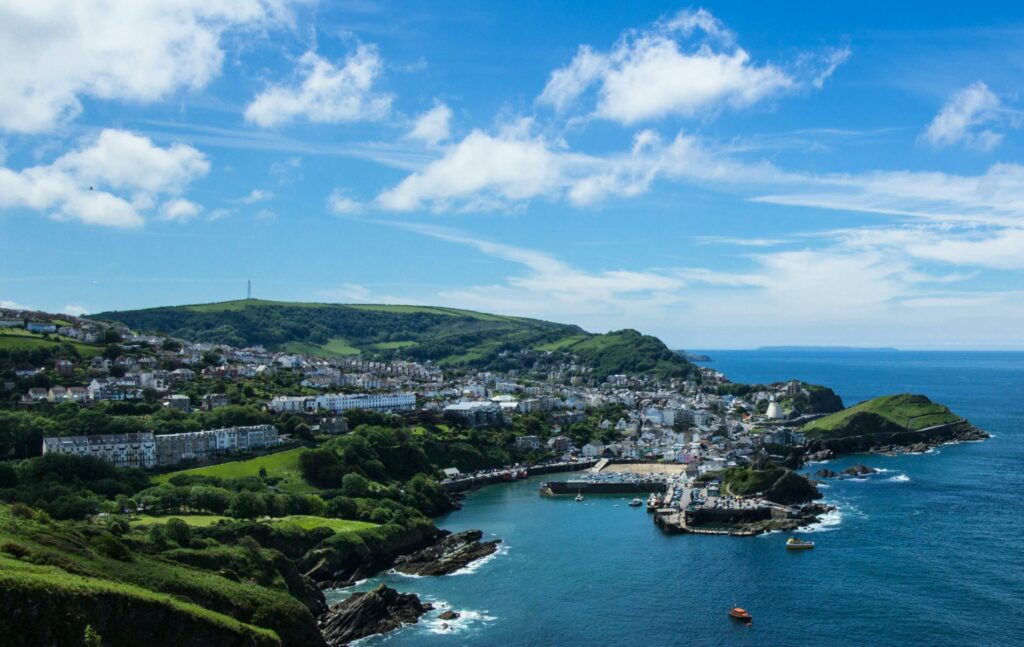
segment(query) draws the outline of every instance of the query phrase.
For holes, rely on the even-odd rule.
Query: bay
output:
[[[819,545],[814,551],[788,552],[781,533],[745,538],[662,535],[642,509],[627,507],[628,497],[587,497],[583,503],[537,496],[541,477],[485,488],[467,496],[464,509],[438,519],[438,526],[454,530],[478,528],[505,541],[501,552],[453,576],[419,579],[388,573],[352,589],[330,593],[333,602],[382,582],[464,613],[445,628],[434,612],[416,625],[359,643],[367,645],[820,645],[986,645],[1024,644],[1020,621],[1024,608],[1024,431],[1024,353],[975,352],[701,351],[713,357],[710,365],[739,383],[796,379],[832,386],[848,405],[878,395],[903,392],[925,393],[994,435],[989,441],[944,446],[927,455],[845,457],[828,464],[835,471],[858,461],[885,470],[865,480],[831,481],[823,492],[839,511],[805,534]],[[751,628],[731,622],[725,614],[734,603],[746,607],[755,617]]]

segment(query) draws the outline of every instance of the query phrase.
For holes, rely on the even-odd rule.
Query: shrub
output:
[[[18,559],[22,559],[31,555],[32,553],[31,549],[21,544],[9,541],[5,541],[0,547],[0,551],[8,554]]]
[[[115,537],[107,532],[103,532],[95,537],[92,541],[92,545],[97,552],[107,557],[121,561],[132,561],[132,554],[129,548],[125,544]]]

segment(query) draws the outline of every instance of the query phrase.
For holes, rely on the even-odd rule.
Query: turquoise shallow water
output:
[[[661,535],[644,511],[626,506],[628,498],[589,496],[584,503],[538,497],[539,478],[472,492],[463,509],[437,521],[451,530],[478,528],[505,540],[503,551],[466,572],[442,578],[411,578],[392,574],[364,584],[362,589],[380,581],[468,613],[445,631],[433,617],[395,633],[362,641],[363,645],[795,645],[1024,645],[1024,518],[1024,353],[888,353],[708,351],[715,366],[736,381],[757,382],[795,378],[833,386],[848,405],[879,394],[907,391],[924,393],[946,404],[995,436],[991,441],[943,447],[928,455],[893,457],[849,457],[829,464],[835,470],[858,461],[887,470],[866,480],[834,482],[823,493],[840,511],[810,534],[818,544],[817,550],[794,554],[783,549],[785,534],[735,538]],[[733,624],[724,613],[736,601],[756,617],[752,628]]]

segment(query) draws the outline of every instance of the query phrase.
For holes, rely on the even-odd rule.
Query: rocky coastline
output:
[[[395,560],[394,569],[399,572],[411,575],[445,575],[453,573],[475,561],[492,554],[496,551],[502,540],[481,541],[483,534],[481,530],[469,530],[450,534],[434,544],[409,555],[400,556]]]
[[[416,594],[402,593],[382,584],[372,591],[354,594],[344,601],[331,607],[319,617],[318,624],[325,641],[332,647],[338,647],[367,636],[389,632],[403,625],[416,623],[422,615],[434,609],[432,605],[421,602]],[[392,566],[397,571],[405,574],[425,576],[449,575],[484,557],[493,554],[501,543],[500,539],[482,541],[482,530],[468,530],[456,533],[444,532],[440,539],[425,547],[394,559]],[[461,615],[453,610],[446,610],[438,618],[442,620],[455,620]],[[355,574],[351,578],[333,583],[336,588],[343,588],[355,583]]]
[[[849,454],[876,454],[890,456],[905,454],[920,454],[942,445],[984,440],[990,438],[989,434],[965,421],[961,421],[930,431],[885,431],[820,440],[811,442],[801,451],[790,456],[787,463],[795,463],[801,466],[808,463],[821,462]]]
[[[409,593],[401,593],[381,583],[376,589],[363,593],[356,593],[344,601],[331,607],[317,622],[325,642],[331,647],[340,647],[367,636],[389,632],[399,628],[403,625],[417,623],[422,615],[433,609],[431,604],[421,602],[417,595]]]

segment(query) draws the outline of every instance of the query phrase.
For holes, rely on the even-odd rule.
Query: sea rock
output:
[[[458,619],[461,615],[457,612],[452,610],[448,610],[441,613],[437,616],[441,620],[451,620]]]
[[[354,594],[343,602],[333,606],[320,618],[319,626],[324,639],[331,647],[343,646],[364,637],[387,632],[399,628],[402,624],[417,623],[420,616],[432,609],[432,605],[422,603],[415,594],[401,593],[382,584],[372,591]]]
[[[857,477],[865,476],[871,474],[877,473],[877,469],[858,463],[843,470],[842,473],[845,475]]]
[[[815,473],[815,476],[823,478],[834,478],[838,476],[836,472],[827,468],[822,468]]]
[[[482,530],[469,530],[449,535],[432,545],[409,555],[400,556],[395,561],[395,569],[401,573],[419,575],[445,575],[455,572],[472,562],[495,552],[501,539],[481,542]]]

